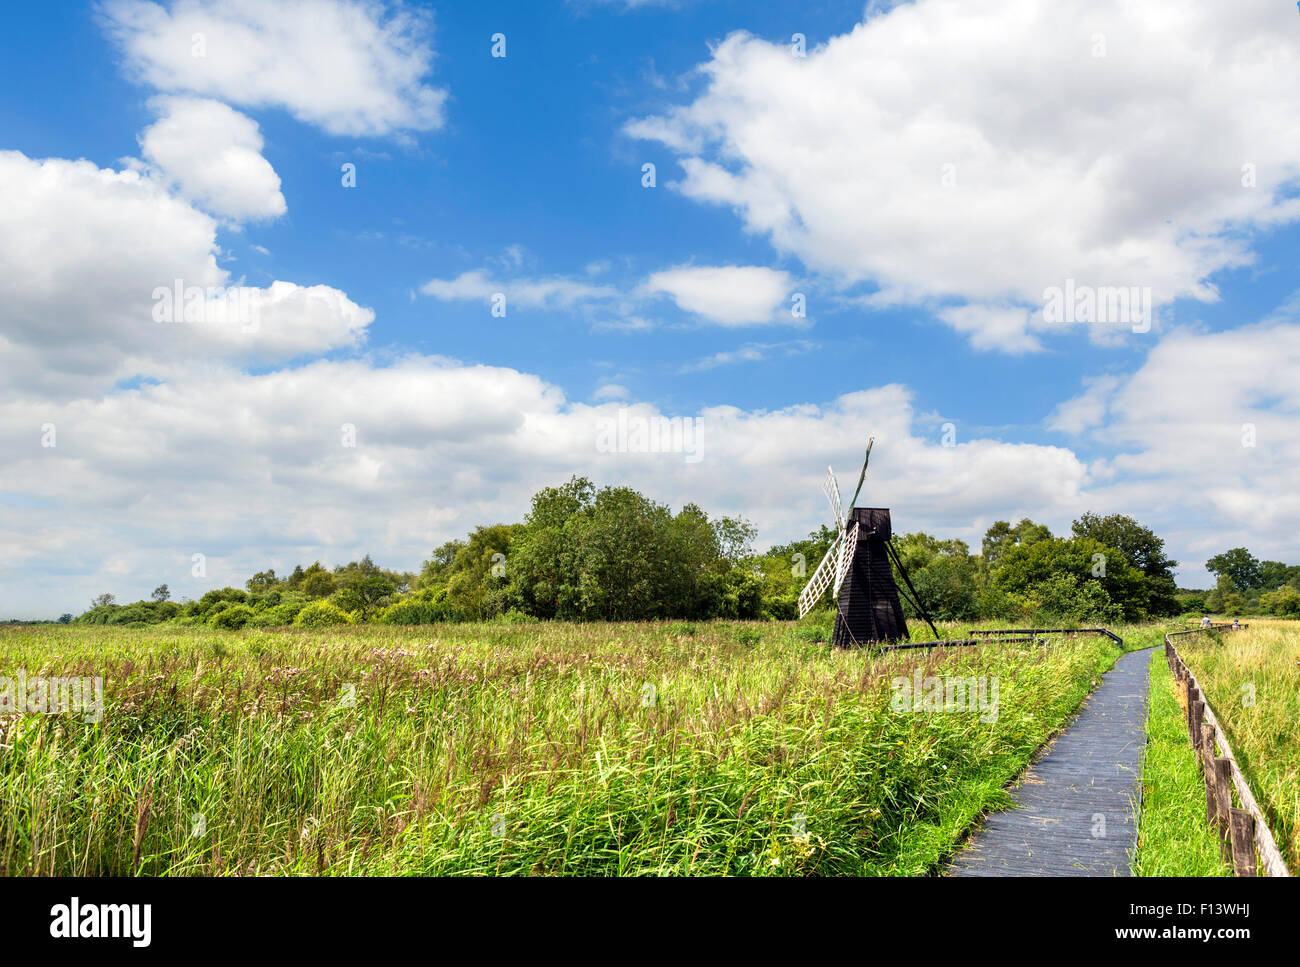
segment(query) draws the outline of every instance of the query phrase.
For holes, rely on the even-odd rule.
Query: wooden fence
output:
[[[932,640],[917,642],[910,642],[891,644],[883,646],[882,651],[955,647],[970,646],[985,644],[986,640],[976,639],[964,639],[960,640]],[[998,638],[999,643],[1031,643],[1039,645],[1046,645],[1046,639],[1030,637]]]
[[[1164,636],[1165,654],[1175,680],[1186,696],[1186,717],[1192,744],[1202,769],[1206,785],[1207,821],[1218,831],[1222,859],[1232,865],[1236,876],[1255,876],[1261,866],[1266,876],[1290,876],[1289,872],[1263,814],[1233,753],[1227,737],[1197,680],[1178,652],[1172,638],[1230,627],[1221,627],[1169,633]],[[1235,787],[1242,808],[1232,807],[1232,792]]]

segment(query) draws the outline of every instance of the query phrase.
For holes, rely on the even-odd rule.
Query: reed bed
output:
[[[1300,870],[1300,622],[1251,619],[1248,629],[1178,638],[1178,649],[1197,678],[1221,723],[1291,871]]]
[[[757,875],[925,874],[948,855],[976,815],[1006,801],[1002,788],[1073,711],[1120,652],[1105,639],[1058,639],[1045,647],[991,643],[970,648],[881,655],[831,650],[824,625],[680,623],[464,625],[224,632],[199,628],[127,630],[45,626],[0,629],[0,675],[102,676],[106,686],[103,720],[91,724],[69,715],[14,713],[0,719],[0,873],[11,875],[103,875],[720,874]],[[918,668],[923,676],[970,676],[998,682],[998,713],[891,708],[895,675],[912,679]]]

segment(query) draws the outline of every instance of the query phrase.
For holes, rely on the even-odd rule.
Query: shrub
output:
[[[384,609],[377,615],[375,620],[380,623],[396,625],[415,625],[464,620],[464,613],[448,600],[447,588],[427,588],[407,596]]]
[[[294,619],[293,625],[312,628],[354,623],[354,619],[346,612],[334,605],[326,601],[317,601],[303,608]]]
[[[496,615],[487,622],[493,624],[505,624],[509,625],[537,623],[541,620],[537,617],[515,609],[512,609],[503,613]]]
[[[1295,617],[1300,615],[1300,591],[1290,585],[1281,587],[1274,591],[1266,592],[1261,595],[1260,603],[1262,608],[1275,615]]]
[[[238,629],[244,627],[254,615],[254,611],[246,605],[242,604],[226,606],[210,618],[210,624],[215,627],[226,629]]]
[[[249,626],[260,628],[284,626],[294,624],[297,616],[309,603],[304,600],[285,602],[256,613],[249,622]]]

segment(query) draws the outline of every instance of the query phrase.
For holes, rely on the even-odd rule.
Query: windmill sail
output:
[[[832,544],[798,598],[799,618],[804,617],[816,604],[830,583],[837,575],[837,563],[840,556],[839,551],[843,543],[842,534]]]
[[[837,531],[842,534],[845,527],[844,513],[842,505],[842,501],[837,482],[832,468],[828,467],[828,472],[826,480],[823,485],[823,489],[831,506],[836,525]]]
[[[859,527],[856,520],[840,546],[840,552],[837,562],[833,594],[838,598],[842,585],[852,563],[857,548]]]

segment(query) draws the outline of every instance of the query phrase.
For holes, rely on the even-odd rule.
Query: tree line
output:
[[[1180,597],[1185,610],[1213,613],[1235,613],[1268,614],[1285,617],[1300,617],[1300,566],[1256,558],[1247,548],[1237,547],[1214,556],[1206,562],[1206,569],[1217,578],[1215,588],[1202,591],[1184,591]]]
[[[538,490],[522,523],[484,525],[435,549],[417,573],[378,567],[369,557],[330,569],[318,561],[281,576],[271,569],[253,574],[242,588],[215,588],[194,601],[175,601],[164,584],[148,600],[122,605],[104,594],[75,622],[135,626],[162,623],[230,628],[327,625],[366,622],[409,625],[461,621],[610,621],[718,618],[788,620],[796,617],[797,596],[836,536],[825,526],[802,539],[755,554],[756,529],[742,518],[712,517],[693,503],[675,512],[629,487],[595,487],[590,480],[576,476],[563,485]],[[1033,520],[994,522],[975,552],[963,541],[910,532],[894,542],[922,606],[936,620],[1006,619],[1035,622],[1107,622],[1136,621],[1246,603],[1250,599],[1236,583],[1275,579],[1274,562],[1242,567],[1235,550],[1220,556],[1233,589],[1212,602],[1176,588],[1171,560],[1157,534],[1127,515],[1085,513],[1060,537]],[[904,600],[909,619],[919,617],[912,602]],[[824,612],[834,606],[828,594],[819,605]],[[1277,602],[1264,591],[1258,601]]]

